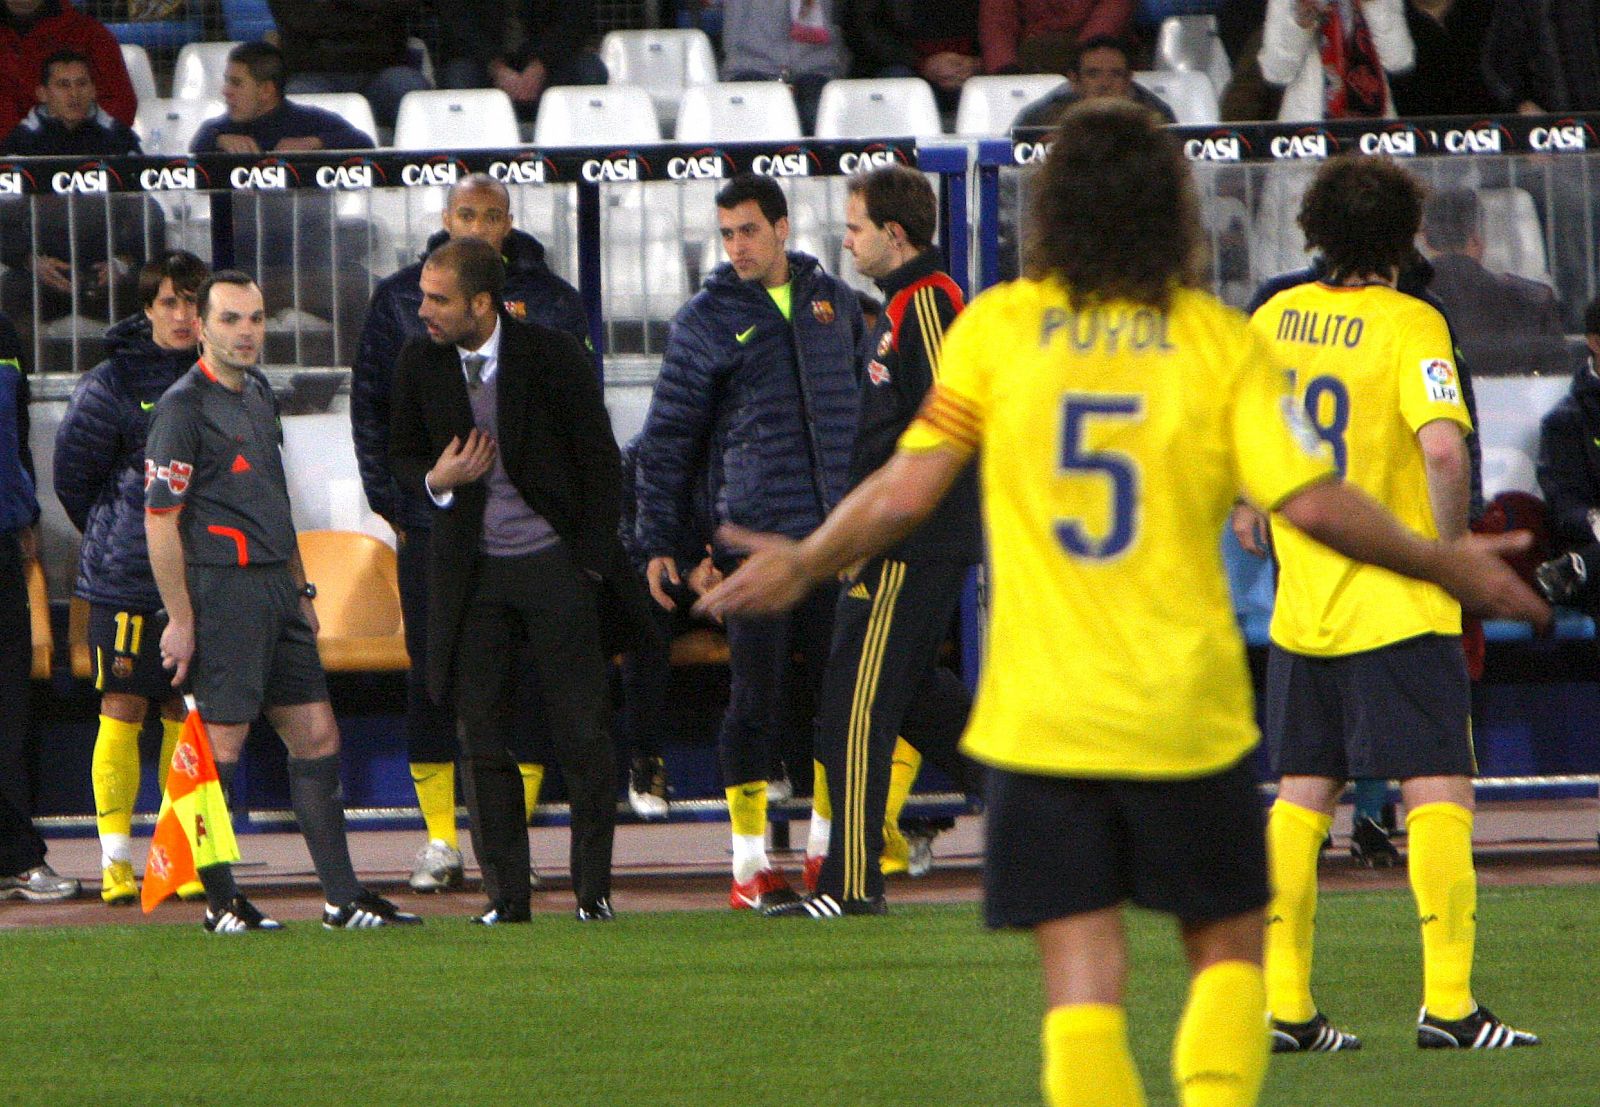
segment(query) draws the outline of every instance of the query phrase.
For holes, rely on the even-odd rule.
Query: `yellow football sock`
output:
[[[1174,1044],[1172,1064],[1175,1084],[1182,1107],[1249,1107],[1257,1102],[1267,1067],[1270,1041],[1265,1030],[1266,995],[1262,968],[1242,960],[1216,963],[1194,976]]]
[[[832,816],[831,803],[824,766],[820,761],[814,760],[813,765],[813,811],[821,818],[831,820]]]
[[[523,784],[526,816],[531,819],[537,809],[545,771],[544,765],[539,763],[518,763]]]
[[[131,819],[140,781],[139,742],[142,724],[121,721],[101,714],[91,762],[92,787],[97,811],[97,828],[102,837],[108,835],[119,836],[124,844],[131,833]]]
[[[766,833],[767,815],[767,780],[740,783],[725,789],[732,833],[749,837],[764,837]]]
[[[160,789],[164,793],[174,751],[181,736],[185,722],[181,720],[173,720],[162,717],[162,737],[158,765],[158,777]]]
[[[1077,1004],[1052,1008],[1045,1017],[1043,1035],[1044,1060],[1042,1086],[1046,1102],[1052,1107],[1144,1107],[1143,1088],[1128,1045],[1126,1013],[1121,1006],[1102,1004]]]
[[[421,811],[429,838],[442,841],[452,848],[458,848],[455,794],[455,766],[453,762],[439,762],[435,763],[413,762],[410,767]]]
[[[1317,857],[1332,821],[1330,817],[1280,799],[1273,804],[1267,826],[1268,858],[1273,893],[1266,930],[1265,971],[1268,1008],[1274,1018],[1288,1022],[1304,1022],[1314,1017],[1317,1011],[1310,990],[1317,891]]]
[[[1476,880],[1471,844],[1473,812],[1455,803],[1438,802],[1418,806],[1407,813],[1409,875],[1421,922],[1425,1006],[1430,1015],[1449,1020],[1463,1018],[1474,1009],[1471,986],[1476,920]]]
[[[922,755],[903,738],[897,738],[892,757],[890,778],[886,807],[886,826],[896,826],[920,770]]]

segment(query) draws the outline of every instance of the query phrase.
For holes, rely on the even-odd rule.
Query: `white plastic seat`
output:
[[[204,99],[152,98],[139,101],[133,127],[141,142],[143,151],[148,155],[174,155],[187,153],[194,135],[204,121],[225,114],[224,102],[216,98]]]
[[[136,44],[121,44],[120,49],[138,104],[158,98],[159,94],[148,53],[144,47]]]
[[[442,150],[506,148],[521,145],[515,112],[509,96],[499,89],[415,90],[403,95],[397,114],[393,147],[403,150]]]
[[[830,81],[823,88],[817,114],[816,137],[821,138],[863,138],[907,135],[926,136],[942,134],[942,125],[932,90],[925,80],[912,78],[851,79]]]
[[[661,141],[661,130],[650,95],[645,89],[633,85],[609,84],[602,86],[558,86],[546,90],[540,102],[534,133],[535,145],[543,147],[644,143]]]
[[[1155,49],[1155,61],[1158,69],[1205,73],[1211,82],[1214,90],[1219,96],[1232,78],[1231,66],[1219,36],[1216,17],[1210,14],[1169,16],[1160,24]]]
[[[715,82],[717,78],[716,61],[711,41],[704,31],[696,29],[652,29],[643,30],[611,31],[601,40],[600,55],[609,73],[609,83],[642,87],[649,94],[663,130],[670,129],[676,121],[683,92],[688,88]]]
[[[287,98],[295,103],[315,107],[334,113],[375,141],[379,138],[376,122],[367,98],[359,93],[296,93]]]
[[[184,45],[177,55],[173,79],[173,96],[178,99],[203,100],[221,97],[228,54],[241,43],[230,42],[195,42]]]
[[[996,136],[1008,133],[1016,117],[1023,108],[1053,91],[1066,82],[1064,77],[1051,74],[1017,74],[1011,75],[971,77],[964,83],[956,117],[955,133],[964,136]]]
[[[1221,121],[1217,95],[1210,78],[1203,73],[1189,71],[1160,70],[1133,72],[1132,77],[1135,82],[1167,103],[1172,110],[1179,125],[1213,124]]]
[[[803,134],[790,86],[778,81],[758,81],[697,85],[684,90],[677,116],[676,140],[680,142],[780,141],[799,140]]]
[[[1481,211],[1484,245],[1483,266],[1493,272],[1505,272],[1548,285],[1554,285],[1548,267],[1543,229],[1531,195],[1522,188],[1495,188],[1478,190]]]

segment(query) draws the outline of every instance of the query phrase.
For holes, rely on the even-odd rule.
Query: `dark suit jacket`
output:
[[[620,600],[631,578],[617,535],[621,500],[620,458],[605,408],[598,376],[585,350],[572,336],[543,326],[519,323],[502,315],[497,385],[498,450],[509,477],[525,501],[553,526],[577,566],[601,580],[602,632],[609,646],[631,633],[643,611],[636,595]],[[456,347],[417,337],[403,347],[396,363],[391,419],[390,462],[400,487],[426,498],[423,479],[453,437],[464,440],[475,425]],[[450,694],[458,634],[476,579],[487,487],[483,480],[457,488],[450,508],[434,510],[430,557],[428,688],[441,702]]]

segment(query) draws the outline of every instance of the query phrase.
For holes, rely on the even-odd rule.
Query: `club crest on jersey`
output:
[[[877,355],[880,359],[888,354],[893,344],[893,335],[892,331],[886,331],[882,336],[879,342],[877,350]]]
[[[1424,384],[1429,400],[1433,402],[1454,403],[1460,402],[1461,397],[1454,367],[1450,361],[1434,358],[1421,361],[1421,369]]]
[[[811,304],[814,317],[821,325],[831,325],[835,319],[835,311],[831,301],[819,300]]]
[[[867,371],[869,379],[874,385],[883,385],[889,382],[890,378],[889,369],[880,361],[875,359],[869,363]]]
[[[127,679],[131,677],[133,672],[133,658],[126,656],[115,656],[112,665],[113,674],[119,679]]]
[[[151,460],[147,458],[145,469],[145,485],[146,489],[153,481],[160,480],[167,484],[174,495],[182,495],[186,490],[194,473],[192,464],[174,460],[168,465],[159,467]]]
[[[508,300],[504,302],[504,306],[508,314],[513,318],[519,321],[526,321],[527,315],[527,311],[526,302],[519,300]]]

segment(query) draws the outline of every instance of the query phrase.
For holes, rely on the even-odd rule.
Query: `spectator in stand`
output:
[[[1600,356],[1600,298],[1586,307],[1583,327],[1589,354],[1586,364],[1575,373],[1569,394],[1542,419],[1536,473],[1539,487],[1547,506],[1552,547],[1563,551],[1561,556],[1540,566],[1535,575],[1539,588],[1549,602],[1577,607],[1591,615],[1600,614],[1600,377],[1596,371],[1596,358]]]
[[[338,115],[325,109],[292,103],[284,98],[286,69],[283,51],[268,42],[252,42],[235,47],[229,54],[224,77],[223,97],[226,114],[205,121],[195,134],[190,147],[196,153],[248,153],[362,149],[373,149],[374,140]]]
[[[921,77],[932,85],[941,112],[956,111],[964,81],[983,71],[977,37],[979,0],[846,0],[841,25],[852,56],[854,74],[864,77]]]
[[[724,81],[782,80],[791,87],[805,133],[813,133],[823,85],[845,74],[836,0],[725,0],[723,15]]]
[[[1285,89],[1278,117],[1284,120],[1307,120],[1392,117],[1395,112],[1387,75],[1407,71],[1414,65],[1414,46],[1405,24],[1403,0],[1269,0],[1258,62],[1266,82]]]
[[[418,6],[417,0],[269,0],[269,7],[278,28],[284,60],[290,76],[285,90],[289,93],[355,92],[366,96],[380,126],[393,127],[401,98],[408,92],[432,88],[424,74],[409,62],[407,18]]]
[[[1394,75],[1390,81],[1396,113],[1402,117],[1483,114],[1495,109],[1483,72],[1484,43],[1494,9],[1494,0],[1405,0],[1405,20],[1415,48],[1415,67],[1406,73]]]
[[[989,73],[1031,72],[1036,73],[1066,73],[1083,44],[1102,36],[1125,38],[1130,31],[1134,6],[1132,0],[980,0],[980,40],[984,70]]]
[[[1497,0],[1484,43],[1482,68],[1498,110],[1531,114],[1600,110],[1600,42],[1593,3],[1551,3],[1546,0]]]
[[[1176,123],[1174,112],[1164,101],[1132,80],[1131,47],[1121,39],[1109,36],[1099,36],[1084,43],[1065,74],[1070,81],[1025,107],[1013,123],[1014,127],[1055,126],[1070,107],[1085,99],[1102,98],[1129,100],[1150,109],[1165,123]]]
[[[464,3],[439,5],[442,56],[441,85],[448,88],[498,87],[509,95],[522,118],[532,119],[544,90],[550,86],[606,84],[608,73],[593,47],[596,29],[594,0],[468,0]]]
[[[0,281],[0,306],[30,334],[35,320],[46,323],[76,312],[110,322],[134,308],[138,271],[147,256],[164,248],[166,227],[160,206],[136,194],[104,197],[44,196],[11,199],[0,205],[0,258],[9,268]],[[102,156],[140,153],[139,141],[130,129],[99,106],[89,61],[83,54],[65,50],[52,54],[43,64],[41,85],[35,90],[38,104],[0,144],[0,152],[19,155]]]
[[[60,49],[73,50],[88,58],[102,107],[119,122],[131,127],[138,103],[117,42],[104,24],[74,8],[68,0],[5,0],[0,12],[0,134],[7,133],[34,107],[36,87],[42,82],[43,60]]]

